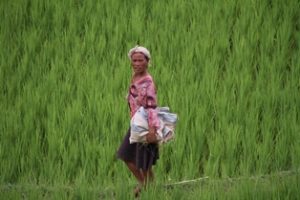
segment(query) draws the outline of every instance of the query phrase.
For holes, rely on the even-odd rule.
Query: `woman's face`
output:
[[[131,63],[133,70],[135,74],[144,74],[142,73],[146,72],[148,65],[148,61],[145,56],[144,54],[137,52],[138,53],[134,53],[131,57]]]

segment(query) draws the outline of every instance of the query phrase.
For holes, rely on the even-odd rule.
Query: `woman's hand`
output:
[[[149,127],[151,128],[149,128],[149,132],[146,136],[146,139],[148,143],[157,143],[156,130],[157,132],[156,128]]]

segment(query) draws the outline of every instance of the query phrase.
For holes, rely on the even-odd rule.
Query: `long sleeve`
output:
[[[145,107],[148,113],[148,121],[149,127],[155,128],[159,128],[159,122],[157,110],[155,109],[157,106],[157,100],[155,87],[152,81],[147,88],[146,91],[146,103]]]
[[[157,104],[156,89],[153,81],[151,76],[149,75],[142,79],[131,84],[130,89],[129,87],[128,101],[130,108],[131,117],[133,117],[136,112],[139,108],[141,106],[142,106],[146,109],[148,116],[148,122],[149,128],[159,128],[160,124],[159,118],[158,117]]]
[[[145,108],[148,114],[148,121],[149,127],[154,128],[159,128],[159,121],[158,114],[156,109],[157,105],[157,101],[156,92],[155,86],[152,80],[153,79],[146,79],[145,81],[141,83],[142,88],[141,86],[139,93],[138,91],[138,96],[137,101],[138,99],[139,104]]]

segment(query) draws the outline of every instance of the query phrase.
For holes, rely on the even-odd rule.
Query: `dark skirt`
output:
[[[158,158],[159,158],[159,154],[158,145],[156,144],[148,144],[136,143],[130,144],[129,140],[130,134],[130,128],[127,132],[126,136],[124,138],[122,143],[119,148],[117,152],[117,157],[122,160],[126,162],[131,162],[135,164],[138,169],[143,169],[141,170],[145,171],[149,169],[154,165],[155,165]]]

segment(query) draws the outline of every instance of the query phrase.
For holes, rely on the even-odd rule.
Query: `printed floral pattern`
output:
[[[145,108],[148,113],[148,119],[149,127],[153,127],[157,128],[159,127],[159,123],[158,114],[156,109],[157,105],[156,90],[152,77],[148,75],[143,78],[137,81],[132,83],[130,86],[128,96],[128,101],[130,109],[130,113],[131,117],[132,118],[136,111],[142,106]]]

